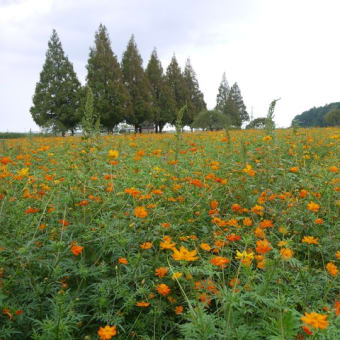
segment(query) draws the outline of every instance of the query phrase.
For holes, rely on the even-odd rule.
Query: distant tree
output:
[[[314,107],[311,109],[302,113],[302,114],[295,116],[293,120],[297,119],[299,121],[300,127],[323,127],[327,125],[326,121],[324,119],[325,115],[329,112],[331,111],[340,109],[340,102],[336,102],[324,106],[322,107]]]
[[[122,70],[125,84],[128,89],[131,98],[132,110],[130,114],[126,116],[126,121],[130,124],[134,125],[136,132],[141,132],[143,123],[152,119],[151,103],[152,99],[151,92],[151,86],[142,66],[143,61],[138,51],[133,34],[123,55],[122,62]]]
[[[206,104],[204,100],[204,94],[200,91],[199,84],[197,79],[196,74],[191,64],[190,59],[187,59],[185,67],[183,74],[184,80],[186,86],[187,100],[186,99],[187,105],[187,109],[184,114],[183,121],[184,125],[189,125],[190,127],[193,122],[196,115],[203,110],[206,110]]]
[[[333,110],[328,112],[324,117],[324,120],[328,127],[329,126],[340,126],[340,109],[336,109],[338,110]]]
[[[262,117],[252,120],[246,127],[246,129],[264,129],[266,124],[266,117]]]
[[[166,81],[161,63],[158,57],[156,49],[154,49],[152,53],[146,69],[146,74],[148,78],[151,87],[152,105],[151,103],[152,111],[152,120],[154,124],[155,128],[155,132],[161,132],[165,124],[172,121],[173,114],[176,110],[175,104],[175,99],[172,94],[172,92]]]
[[[219,130],[225,128],[228,123],[228,117],[224,114],[217,110],[206,110],[201,112],[195,117],[195,118],[192,124],[192,127],[197,128],[207,129],[211,131],[215,130]]]
[[[51,129],[56,132],[61,132],[63,136],[69,129],[73,133],[80,120],[80,94],[81,86],[74,71],[72,63],[68,59],[63,50],[62,45],[57,34],[56,30],[53,30],[51,37],[48,43],[48,49],[46,53],[46,57],[43,69],[40,74],[40,79],[36,86],[33,98],[33,105],[30,109],[31,114],[33,119],[38,126]]]
[[[216,100],[216,106],[215,108],[221,112],[223,112],[225,106],[229,96],[230,90],[230,88],[227,81],[225,73],[223,73],[221,82],[218,89],[218,92]]]
[[[228,120],[231,126],[235,128],[240,128],[242,123],[237,105],[236,104],[233,100],[231,96],[229,96],[225,105],[222,113],[228,117]]]
[[[229,96],[231,97],[237,108],[239,113],[241,124],[244,122],[249,121],[249,115],[247,111],[242,97],[241,92],[237,83],[234,83],[230,90]]]
[[[167,83],[170,88],[172,95],[175,100],[175,110],[172,115],[171,120],[171,124],[174,124],[176,120],[178,111],[187,104],[187,100],[189,97],[189,91],[180,68],[177,61],[175,54],[171,60],[170,64],[168,65],[165,78]],[[184,119],[183,122],[185,124]]]
[[[116,57],[111,48],[111,42],[106,27],[101,23],[98,30],[95,34],[95,45],[90,51],[87,67],[87,85],[92,89],[94,100],[94,112],[99,115],[101,124],[111,133],[115,126],[122,121],[131,111],[131,99],[128,90],[124,84],[123,75]]]

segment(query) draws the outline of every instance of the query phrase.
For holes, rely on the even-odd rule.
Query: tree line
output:
[[[218,90],[216,106],[214,110],[208,110],[194,70],[189,59],[186,60],[184,70],[182,71],[174,54],[165,72],[158,57],[156,49],[153,50],[146,68],[143,68],[143,61],[139,52],[133,34],[130,40],[120,62],[112,50],[109,35],[106,27],[101,23],[95,35],[94,46],[90,48],[89,56],[86,67],[87,71],[86,83],[83,87],[77,77],[72,64],[64,53],[60,39],[54,29],[48,44],[45,61],[33,97],[33,104],[30,110],[33,119],[37,125],[50,131],[64,134],[69,131],[73,134],[75,130],[81,126],[81,122],[85,112],[86,94],[90,88],[93,95],[94,113],[99,120],[101,129],[111,134],[119,123],[124,122],[134,126],[136,132],[141,132],[144,126],[152,126],[156,132],[161,132],[167,123],[175,124],[177,112],[186,105],[182,120],[183,125],[208,129],[223,128],[227,123],[228,126],[241,127],[242,123],[249,120],[249,116],[247,112],[237,82],[230,88],[224,73]]]
[[[296,124],[301,127],[319,127],[336,126],[340,126],[340,102],[336,102],[320,107],[314,107],[309,110],[304,112],[301,114],[294,117],[292,124]]]

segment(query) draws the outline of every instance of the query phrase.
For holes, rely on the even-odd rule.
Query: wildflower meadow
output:
[[[238,130],[210,132],[116,135],[98,136],[83,139],[79,137],[33,137],[0,141],[0,339],[60,339],[158,339],[232,339],[239,340],[340,339],[340,170],[340,128],[335,128],[274,130],[270,135],[263,130]]]

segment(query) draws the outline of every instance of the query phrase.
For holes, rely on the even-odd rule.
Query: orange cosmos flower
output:
[[[119,259],[118,257],[118,263],[121,264],[128,264],[128,260],[125,258],[124,257],[120,257]]]
[[[340,260],[340,251],[337,251],[336,254],[336,258]]]
[[[164,236],[163,239],[165,241],[160,242],[160,249],[164,250],[165,249],[169,249],[173,250],[175,248],[176,244],[175,242],[171,242],[172,240],[173,239],[169,236]]]
[[[243,210],[241,205],[236,203],[237,204],[233,204],[231,208],[232,211],[235,212],[242,213]]]
[[[324,224],[324,220],[322,218],[318,218],[316,219],[315,219],[314,223],[320,225]]]
[[[232,234],[227,236],[227,239],[231,242],[239,241],[241,238],[241,236],[239,235],[234,234],[236,233],[232,233]]]
[[[338,268],[337,267],[334,263],[330,262],[326,264],[326,270],[328,271],[330,275],[334,277],[337,276],[338,272]]]
[[[210,263],[216,266],[217,266],[222,269],[226,267],[226,265],[230,263],[230,260],[225,257],[217,256],[213,258],[210,261]]]
[[[200,245],[201,249],[205,250],[206,251],[210,251],[211,249],[210,245],[206,243],[201,243]]]
[[[162,283],[163,284],[158,284],[157,287],[157,291],[160,295],[165,296],[166,296],[170,293],[170,289],[167,285]]]
[[[144,307],[145,308],[149,306],[151,304],[145,301],[139,301],[141,302],[137,302],[136,305],[138,307]]]
[[[271,250],[272,250],[271,245],[266,239],[262,240],[258,240],[256,243],[256,249],[257,253],[261,254],[265,254]]]
[[[289,171],[293,173],[297,173],[299,171],[299,167],[292,167],[292,169],[291,167]]]
[[[115,326],[110,326],[106,325],[105,327],[100,327],[97,333],[101,340],[109,340],[117,334],[117,331]]]
[[[311,330],[306,326],[302,326],[302,330],[308,335],[312,335],[313,334]],[[302,339],[304,339],[303,336]]]
[[[264,212],[262,211],[264,211],[264,207],[259,205],[256,205],[250,210],[254,213],[260,216],[263,216]]]
[[[317,329],[324,329],[328,327],[329,323],[327,320],[328,315],[319,314],[314,312],[308,313],[305,312],[305,316],[301,317],[301,320],[305,323]]]
[[[248,227],[252,226],[253,222],[252,221],[249,217],[247,217],[243,219],[243,222],[242,220],[243,225]]]
[[[288,248],[281,248],[280,251],[281,256],[283,260],[287,260],[291,258],[292,258],[293,254],[294,254],[292,250]]]
[[[301,189],[299,195],[300,198],[303,198],[307,196],[308,192],[307,190],[303,189]]]
[[[69,222],[67,220],[63,219],[59,219],[58,221],[61,225],[65,226],[65,227],[69,225]]]
[[[168,269],[165,267],[159,267],[161,268],[157,268],[155,271],[155,275],[161,278],[162,278],[168,273]]]
[[[304,236],[302,240],[302,243],[313,244],[317,244],[315,245],[319,244],[318,241],[318,239],[312,236]]]
[[[335,301],[334,306],[334,308],[336,316],[339,316],[340,314],[340,301]]]
[[[145,218],[148,214],[146,210],[143,206],[138,206],[140,207],[136,207],[134,211],[134,215],[139,218]]]
[[[317,212],[319,211],[320,207],[318,204],[312,201],[307,205],[308,210],[309,210],[316,213]]]
[[[339,171],[338,167],[336,166],[330,166],[329,169],[330,172],[334,173],[338,173]]]
[[[84,247],[80,246],[75,242],[72,242],[71,252],[76,256],[80,255],[82,252]]]
[[[175,309],[175,313],[178,315],[182,314],[184,308],[182,307],[184,306],[176,306]]]
[[[265,229],[265,228],[269,228],[273,227],[273,222],[272,220],[268,220],[266,219],[260,222],[260,228]]]
[[[152,243],[150,242],[144,242],[146,243],[142,243],[140,246],[141,249],[146,250],[152,248]]]
[[[210,202],[210,208],[213,210],[217,209],[219,205],[219,202],[216,200],[214,200]]]
[[[179,251],[175,248],[172,249],[174,253],[173,254],[172,256],[174,260],[178,261],[182,260],[191,262],[196,260],[200,257],[196,256],[197,255],[197,251],[196,250],[190,251],[183,246],[181,246]]]

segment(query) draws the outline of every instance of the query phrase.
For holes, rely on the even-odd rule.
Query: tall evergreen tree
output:
[[[51,128],[53,131],[60,132],[64,135],[66,131],[71,130],[73,132],[80,120],[80,94],[81,86],[74,71],[72,63],[68,59],[63,50],[62,45],[55,29],[53,31],[51,37],[48,43],[48,49],[46,53],[46,59],[40,74],[40,79],[36,86],[33,98],[33,105],[30,109],[33,120],[41,127]]]
[[[237,105],[236,104],[231,96],[229,96],[225,105],[222,112],[224,114],[228,117],[228,122],[231,126],[235,127],[240,128],[242,123]]]
[[[171,60],[170,64],[168,65],[165,78],[167,83],[171,90],[173,96],[175,100],[175,110],[172,115],[171,124],[175,124],[177,113],[183,106],[187,104],[187,100],[189,97],[188,89],[184,78],[175,56],[175,54]]]
[[[242,123],[248,121],[249,121],[249,115],[247,111],[242,97],[241,92],[237,83],[234,83],[230,90],[229,96],[231,97],[236,106],[238,110],[241,122]]]
[[[93,90],[94,104],[94,111],[99,116],[100,122],[109,132],[112,132],[114,127],[124,119],[131,111],[130,95],[124,83],[123,77],[118,60],[111,48],[111,42],[106,27],[101,23],[98,30],[95,34],[95,45],[90,51],[87,67],[87,85]]]
[[[126,116],[126,122],[135,126],[135,131],[141,132],[142,126],[143,123],[152,119],[151,106],[151,87],[143,68],[143,61],[138,51],[134,36],[132,36],[128,43],[127,48],[123,55],[122,62],[122,69],[124,80],[130,94],[132,106],[132,110],[130,114]]]
[[[152,104],[152,119],[155,126],[155,132],[161,132],[163,128],[166,123],[171,122],[173,112],[175,111],[175,100],[172,94],[171,90],[166,81],[163,73],[163,69],[160,61],[158,57],[156,49],[154,49],[152,53],[146,69],[146,74],[148,78],[149,82],[151,86]]]
[[[194,120],[198,113],[206,109],[206,104],[204,100],[204,94],[200,91],[199,84],[197,79],[196,74],[191,64],[190,59],[187,59],[183,75],[187,90],[188,97],[187,100],[187,109],[184,114],[183,121],[185,125],[191,126]]]
[[[223,112],[223,111],[228,99],[230,91],[230,87],[227,81],[225,71],[222,76],[222,79],[218,89],[218,92],[216,100],[216,105],[215,109],[220,111]]]

